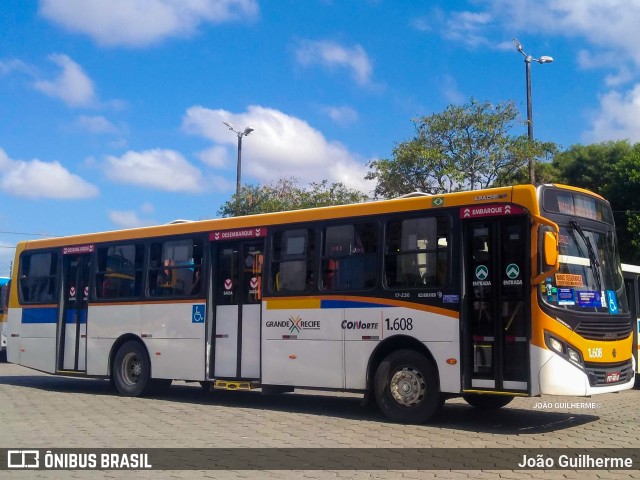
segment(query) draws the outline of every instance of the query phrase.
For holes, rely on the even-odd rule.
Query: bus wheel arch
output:
[[[149,354],[144,342],[134,335],[124,335],[114,344],[110,356],[110,382],[120,395],[127,396],[145,396],[160,393],[168,388],[171,384],[171,379],[153,379],[152,374],[152,368]]]
[[[429,350],[421,343],[410,337],[398,336],[392,338],[378,346],[371,356],[368,368],[367,383],[367,397],[373,396],[382,412],[391,420],[404,423],[421,423],[425,421],[438,411],[443,404],[443,396],[441,395],[438,369],[435,360]]]

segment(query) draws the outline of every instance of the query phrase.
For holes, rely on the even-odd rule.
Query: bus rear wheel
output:
[[[112,370],[112,378],[113,384],[118,392],[124,396],[140,396],[152,393],[154,385],[150,376],[151,372],[150,363],[146,350],[139,342],[133,341],[126,341],[118,350],[115,356],[114,363]]]
[[[439,385],[437,368],[423,355],[413,350],[398,350],[385,357],[377,368],[374,379],[374,392],[377,403],[383,414],[393,421],[404,423],[422,423],[436,413],[442,405]]]
[[[498,409],[507,405],[513,400],[514,396],[477,394],[468,394],[463,396],[463,399],[469,404],[474,407],[485,410]]]

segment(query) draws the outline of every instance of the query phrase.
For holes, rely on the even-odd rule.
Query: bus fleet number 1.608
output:
[[[385,318],[386,328],[389,331],[398,331],[413,330],[413,322],[412,318],[407,318],[401,317],[403,318],[396,318],[392,320],[389,318]]]

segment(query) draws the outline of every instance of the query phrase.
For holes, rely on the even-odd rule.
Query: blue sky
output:
[[[1,0],[0,17],[0,275],[7,273],[17,240],[165,223],[175,219],[214,218],[219,207],[235,191],[237,138],[222,122],[255,129],[243,142],[242,157],[243,183],[263,183],[294,175],[303,183],[325,179],[370,192],[374,186],[364,181],[367,161],[390,156],[394,144],[413,137],[413,118],[443,111],[450,104],[464,104],[472,98],[494,102],[513,100],[522,114],[522,127],[513,134],[526,134],[525,59],[516,51],[511,39],[518,37],[528,54],[554,57],[554,64],[532,64],[534,136],[568,146],[620,139],[640,141],[640,1],[636,0],[437,0],[426,2],[399,0],[49,0]]]

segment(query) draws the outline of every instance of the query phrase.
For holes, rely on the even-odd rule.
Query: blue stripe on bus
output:
[[[322,299],[320,303],[320,308],[324,308],[328,309],[335,308],[373,308],[388,307],[390,306],[382,303],[365,302],[346,300],[336,300]]]
[[[22,319],[21,323],[26,324],[38,324],[57,323],[58,315],[58,307],[48,307],[46,308],[25,308],[22,312]],[[70,324],[75,324],[77,312],[73,310],[67,311],[65,320],[67,325]],[[83,309],[80,316],[80,324],[86,324],[87,318],[87,312]]]
[[[21,323],[26,324],[49,323],[57,323],[58,311],[57,307],[48,307],[46,308],[24,308],[22,311],[22,316]]]

